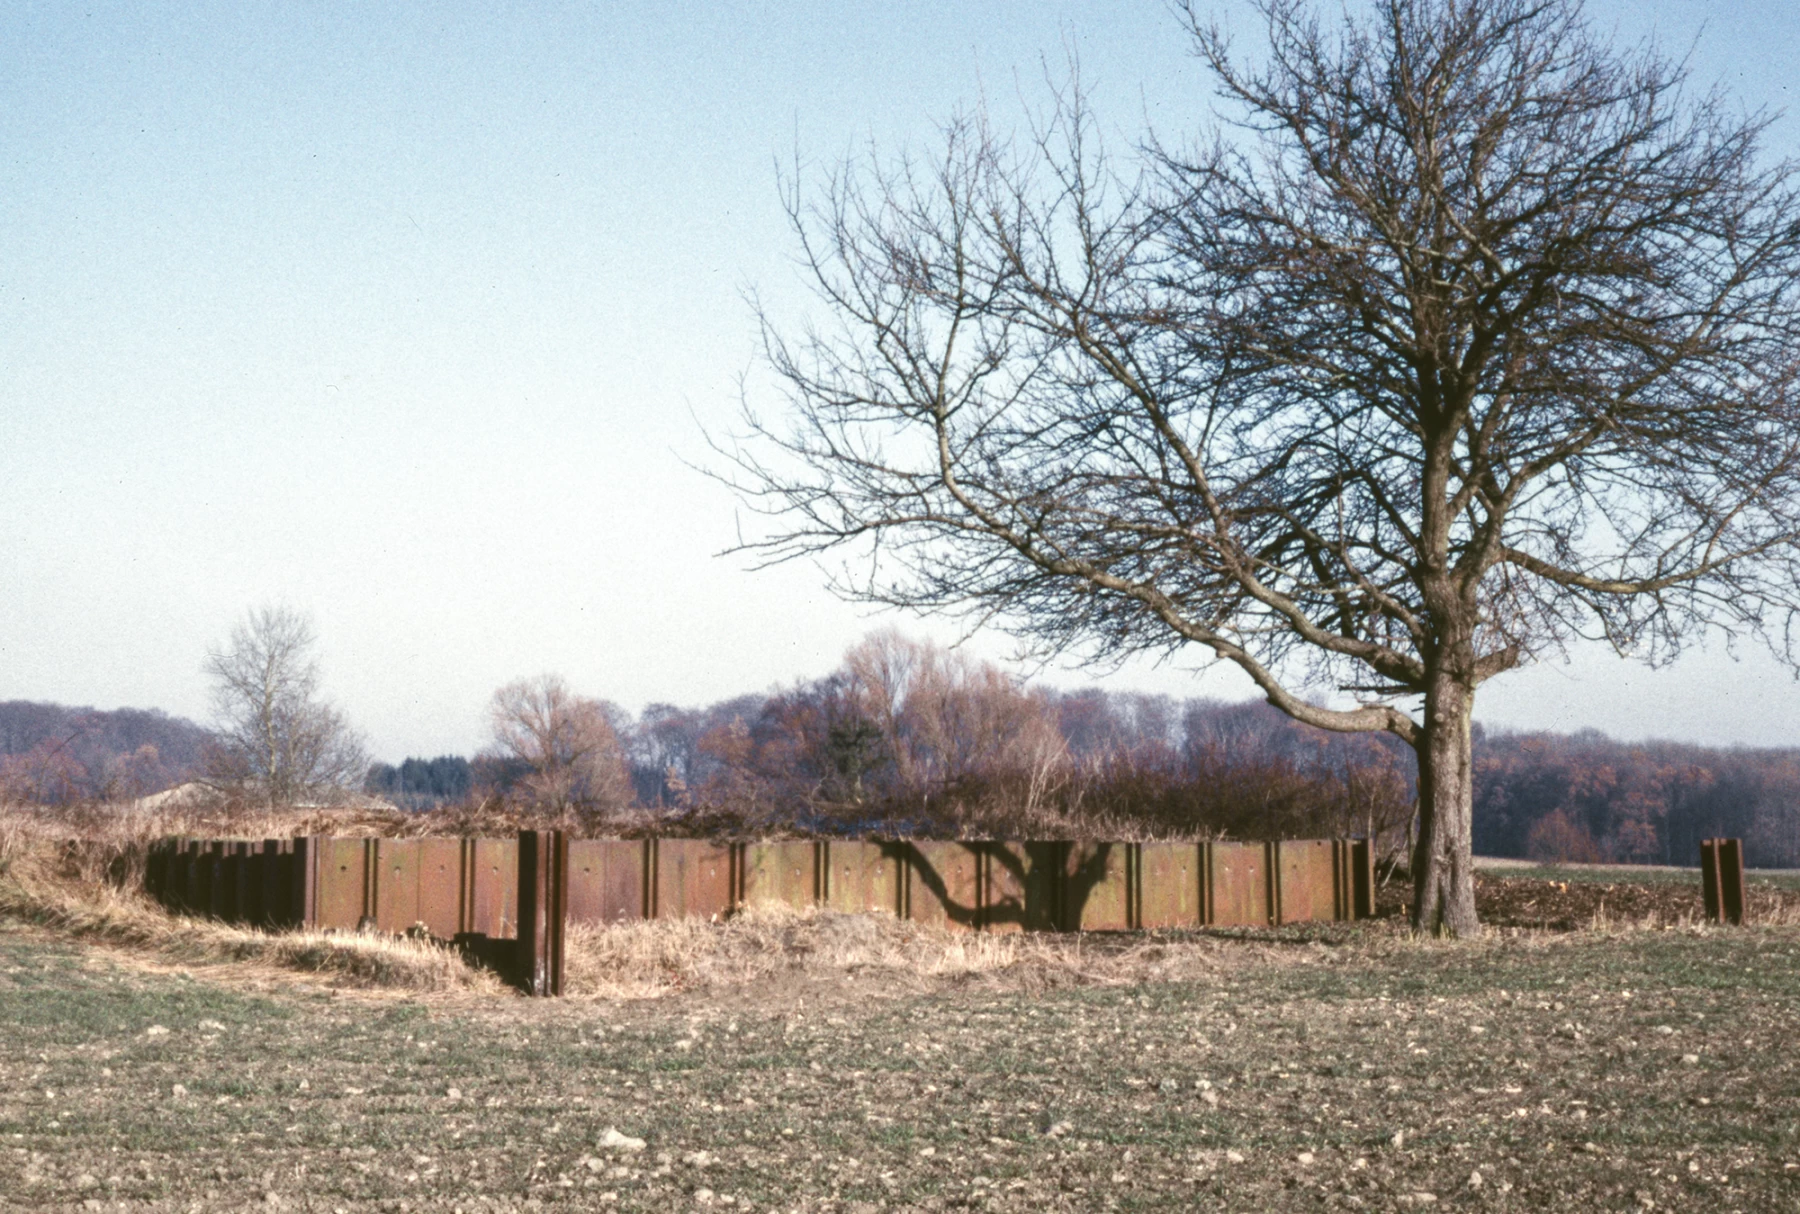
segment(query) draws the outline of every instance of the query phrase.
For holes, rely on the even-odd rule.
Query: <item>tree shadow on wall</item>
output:
[[[914,878],[911,917],[920,918],[921,896],[938,906],[949,923],[972,929],[1004,930],[1010,927],[1033,931],[1080,930],[1083,926],[1122,929],[1129,926],[1125,905],[1125,875],[1121,863],[1124,844],[1055,842],[1017,843],[973,841],[941,844],[883,844],[883,855],[907,861]],[[1097,922],[1089,923],[1088,911],[1096,893],[1110,886],[1116,887],[1120,903],[1114,915],[1103,905],[1095,907]],[[947,880],[941,851],[947,849],[960,861],[966,856],[966,872]]]

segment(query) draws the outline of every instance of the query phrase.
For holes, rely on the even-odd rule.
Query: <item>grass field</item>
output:
[[[0,1208],[418,1210],[557,1208],[670,1210],[1149,1209],[1800,1210],[1800,1069],[1800,927],[1511,933],[1463,944],[1413,940],[1381,922],[1362,926],[1082,942],[1087,962],[1002,964],[904,980],[881,966],[802,960],[749,985],[724,983],[656,999],[535,1001],[478,990],[404,994],[343,990],[278,970],[221,964],[184,969],[23,924],[0,922]],[[604,1146],[608,1129],[646,1145]]]

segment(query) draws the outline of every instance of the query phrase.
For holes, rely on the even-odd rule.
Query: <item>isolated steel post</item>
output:
[[[1744,866],[1742,840],[1736,838],[1720,839],[1717,857],[1720,888],[1720,907],[1724,921],[1738,926],[1744,922]]]
[[[1721,897],[1721,888],[1718,839],[1705,839],[1700,842],[1703,903],[1706,916],[1710,921],[1720,922],[1724,919]]]

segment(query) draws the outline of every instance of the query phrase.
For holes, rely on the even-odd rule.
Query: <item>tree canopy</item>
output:
[[[857,160],[787,200],[820,306],[805,326],[764,316],[766,349],[784,407],[748,410],[733,477],[771,524],[747,546],[772,561],[845,549],[838,589],[875,602],[990,617],[1043,647],[1096,658],[1193,646],[1242,668],[1284,713],[1330,730],[1388,730],[1418,754],[1420,807],[1413,913],[1418,927],[1473,932],[1470,722],[1481,683],[1584,636],[1655,660],[1707,630],[1762,638],[1792,664],[1799,508],[1800,220],[1791,167],[1760,156],[1766,116],[1741,114],[1649,47],[1620,52],[1596,39],[1576,0],[1384,0],[1332,22],[1297,0],[1257,0],[1267,41],[1253,65],[1190,8],[1186,31],[1217,85],[1224,119],[1207,131],[1147,135],[1140,156],[1110,160],[1077,83],[1025,139],[1002,138],[978,115],[950,121],[934,159]]]

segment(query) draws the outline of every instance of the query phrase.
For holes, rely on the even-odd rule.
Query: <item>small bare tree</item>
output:
[[[318,698],[319,670],[312,653],[317,640],[307,617],[287,607],[274,606],[252,610],[233,630],[226,646],[209,652],[204,670],[212,680],[217,739],[204,764],[205,779],[215,787],[275,806],[338,798],[359,786],[369,761],[360,737],[339,710]]]
[[[529,771],[518,790],[531,806],[556,813],[595,814],[622,807],[631,802],[631,785],[624,750],[604,703],[575,695],[559,676],[545,675],[508,684],[495,692],[489,710],[495,745],[502,756],[521,762]]]
[[[1375,0],[1367,16],[1322,24],[1300,0],[1258,0],[1269,53],[1250,68],[1191,10],[1188,28],[1237,129],[1185,148],[1154,140],[1132,176],[1108,167],[1076,87],[1026,144],[998,140],[977,120],[950,125],[941,161],[847,164],[810,204],[797,187],[789,206],[827,321],[797,332],[764,318],[766,346],[792,425],[746,414],[752,435],[732,449],[743,490],[778,522],[750,547],[774,561],[867,542],[872,559],[847,564],[839,589],[874,602],[993,615],[1050,650],[1073,648],[1097,659],[1191,645],[1242,668],[1277,708],[1326,730],[1390,730],[1417,752],[1421,828],[1413,860],[1415,925],[1459,934],[1478,931],[1471,859],[1471,717],[1480,684],[1583,635],[1658,660],[1707,630],[1766,638],[1790,664],[1800,581],[1800,217],[1790,168],[1758,162],[1763,120],[1686,89],[1681,67],[1597,43],[1574,0]],[[1323,685],[1353,699],[1328,707],[1302,694]]]

